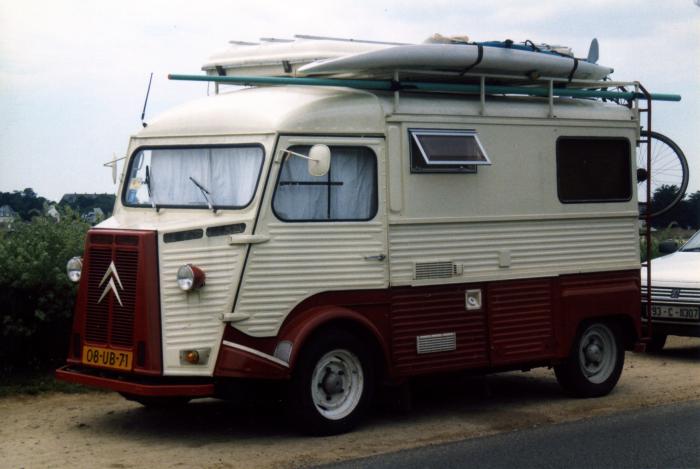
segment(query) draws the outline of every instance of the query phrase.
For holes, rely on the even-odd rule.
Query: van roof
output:
[[[438,118],[462,119],[481,115],[481,106],[478,96],[400,93],[398,112],[394,111],[394,95],[389,92],[374,92],[336,87],[276,86],[272,87],[257,87],[227,92],[189,102],[174,108],[158,116],[136,135],[140,138],[160,137],[283,133],[380,135],[385,133],[386,120],[402,120],[402,116],[411,116],[420,121],[420,115],[430,116],[431,120]],[[586,99],[556,98],[554,107],[556,118],[563,119],[627,121],[636,120],[636,111],[623,106]],[[549,119],[548,100],[544,98],[506,96],[494,97],[488,96],[485,117],[507,118]]]

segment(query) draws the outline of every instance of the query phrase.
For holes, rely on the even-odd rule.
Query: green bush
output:
[[[76,288],[67,278],[65,268],[67,260],[83,252],[85,235],[89,227],[77,214],[67,209],[58,223],[50,217],[38,216],[27,222],[21,221],[12,224],[11,229],[0,230],[0,330],[2,337],[0,344],[0,376],[20,370],[48,368],[64,361],[67,353]]]

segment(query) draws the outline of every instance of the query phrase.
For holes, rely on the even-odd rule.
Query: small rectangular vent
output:
[[[418,336],[416,338],[416,344],[417,354],[424,354],[440,352],[452,351],[456,350],[456,333],[452,332],[450,333],[446,333]]]
[[[450,261],[438,261],[436,262],[419,262],[415,263],[414,278],[416,280],[436,279],[445,278],[449,278],[460,274],[456,265]]]

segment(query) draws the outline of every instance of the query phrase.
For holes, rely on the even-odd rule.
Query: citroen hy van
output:
[[[88,231],[83,258],[72,258],[67,269],[79,286],[67,365],[56,372],[60,379],[113,390],[145,405],[175,404],[202,397],[228,398],[235,387],[252,381],[279,385],[292,418],[310,433],[337,433],[353,428],[367,410],[377,385],[403,383],[413,377],[442,372],[467,371],[477,373],[552,367],[564,390],[581,397],[603,396],[613,389],[622,371],[625,350],[632,349],[642,336],[640,313],[640,259],[635,150],[640,134],[639,108],[597,100],[572,98],[360,90],[341,86],[259,86],[216,94],[163,113],[131,138],[112,217]]]

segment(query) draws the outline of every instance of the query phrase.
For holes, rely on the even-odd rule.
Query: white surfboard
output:
[[[478,45],[472,44],[421,44],[385,47],[378,50],[362,52],[350,55],[318,61],[299,67],[298,72],[308,75],[320,75],[364,72],[385,70],[421,70],[502,74],[531,77],[535,74],[540,77],[569,78],[592,80],[601,80],[613,72],[612,68],[599,65],[580,59],[555,54],[521,50],[510,48],[485,46],[481,47],[481,59]]]
[[[201,69],[211,75],[224,74],[242,76],[295,76],[298,68],[304,65],[326,59],[349,56],[364,52],[376,51],[396,44],[348,40],[340,40],[332,38],[317,38],[309,36],[303,36],[292,40],[268,39],[263,38],[260,43],[232,42],[230,47],[212,55]]]

